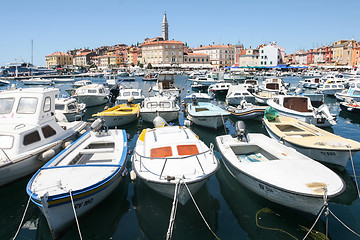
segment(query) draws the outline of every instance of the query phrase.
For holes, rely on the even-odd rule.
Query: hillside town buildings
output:
[[[195,48],[190,48],[180,40],[169,40],[169,26],[166,14],[164,12],[162,24],[162,37],[146,38],[143,43],[138,43],[135,45],[128,46],[124,44],[118,44],[111,46],[103,46],[92,50],[88,49],[76,49],[67,51],[67,53],[60,52],[56,52],[45,57],[47,68],[52,68],[70,65],[86,67],[96,67],[101,69],[123,67],[141,65],[145,67],[166,68],[172,67],[177,68],[186,68],[190,66],[194,68],[207,68],[222,69],[226,67],[233,66],[245,68],[264,68],[275,67],[279,65],[329,66],[335,66],[352,67],[359,66],[360,62],[360,42],[353,40],[339,40],[330,45],[307,50],[299,50],[293,53],[285,55],[285,49],[273,42],[266,44],[262,44],[254,48],[246,48],[242,45],[220,44],[210,44],[206,46],[201,45]]]

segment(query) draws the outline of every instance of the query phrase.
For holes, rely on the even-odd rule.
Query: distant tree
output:
[[[152,67],[151,63],[148,63],[147,68],[148,69],[152,69]]]
[[[145,67],[144,66],[142,63],[140,63],[137,65],[141,68]]]
[[[136,65],[132,62],[131,65],[133,67]]]

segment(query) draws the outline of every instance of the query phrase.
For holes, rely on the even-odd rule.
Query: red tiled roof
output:
[[[69,54],[61,52],[57,52],[53,53],[49,55],[46,56],[69,56]]]
[[[207,54],[201,53],[187,53],[187,55],[196,56],[209,56]]]
[[[183,42],[179,41],[171,40],[167,40],[169,41],[163,41],[147,42],[143,43],[143,45],[151,45],[166,44],[183,44]]]
[[[205,49],[220,48],[226,48],[235,47],[232,45],[208,45],[210,46],[206,46],[195,48],[196,50]]]

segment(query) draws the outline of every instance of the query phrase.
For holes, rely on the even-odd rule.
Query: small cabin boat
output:
[[[76,89],[75,93],[72,97],[76,98],[76,100],[80,103],[85,103],[87,107],[89,107],[96,106],[104,104],[108,102],[110,98],[110,91],[109,89],[104,87],[104,85],[100,84],[90,84]]]
[[[128,103],[128,100],[131,99],[131,103],[135,103],[133,104],[139,103],[141,104],[145,98],[145,97],[142,92],[142,89],[134,88],[120,88],[119,91],[118,95],[116,98],[115,104],[117,105],[119,104]]]
[[[138,118],[139,114],[140,106],[139,104],[123,103],[125,104],[120,104],[113,107],[107,109],[103,111],[92,115],[94,117],[100,118],[105,121],[104,122],[104,126],[107,127],[114,127],[124,125],[134,121]]]
[[[313,124],[319,127],[329,127],[336,124],[336,115],[331,114],[329,108],[324,104],[317,108],[313,107],[309,97],[302,96],[284,95],[278,95],[273,98],[267,101],[268,105],[277,111],[279,115],[284,116],[293,117],[298,119],[307,123]]]
[[[163,73],[159,73],[157,80],[157,84],[156,85],[152,87],[152,91],[161,95],[168,96],[173,96],[177,98],[178,98],[180,94],[180,90],[175,84],[175,74],[173,73],[165,72]]]
[[[86,123],[82,121],[72,121],[74,122],[62,121],[55,118],[55,99],[60,93],[58,89],[54,88],[26,88],[22,89],[13,89],[0,92],[0,134],[1,138],[0,147],[0,182],[0,186],[11,182],[34,172],[59,152],[70,142],[81,134],[82,130],[86,127]]]
[[[86,111],[86,104],[84,103],[77,103],[76,99],[74,98],[56,98],[55,101],[55,115],[58,120],[64,116],[68,122],[77,120],[81,120],[84,115]]]
[[[176,101],[176,97],[166,96],[152,96],[154,97],[149,97],[145,98],[141,106],[140,113],[141,118],[145,121],[148,122],[153,122],[154,118],[158,116],[162,117],[165,121],[170,122],[178,119],[179,118],[179,114],[180,108]]]
[[[255,101],[255,96],[250,93],[243,85],[239,84],[240,85],[234,85],[230,86],[225,100],[227,104],[231,105],[235,105],[235,106],[239,105],[242,100],[245,100],[250,103],[254,103]]]

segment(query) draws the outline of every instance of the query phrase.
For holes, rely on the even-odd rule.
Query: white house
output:
[[[259,66],[276,66],[280,64],[284,64],[285,49],[280,47],[276,45],[276,42],[274,42],[268,45],[264,45],[260,46],[259,51]]]

